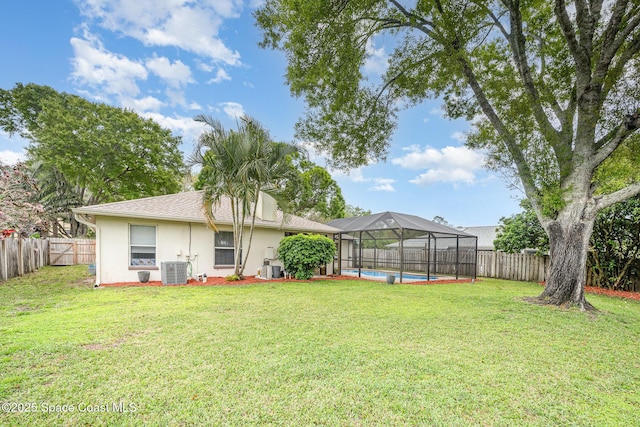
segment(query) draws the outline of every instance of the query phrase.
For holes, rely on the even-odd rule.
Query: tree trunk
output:
[[[71,215],[70,219],[71,237],[76,238],[81,238],[86,236],[87,232],[87,226],[77,221],[73,215]]]
[[[537,299],[540,303],[567,306],[576,306],[583,310],[591,310],[595,308],[584,298],[584,290],[586,279],[586,265],[590,238],[594,221],[582,219],[575,221],[566,219],[552,221],[547,227],[550,243],[550,266],[545,289]]]

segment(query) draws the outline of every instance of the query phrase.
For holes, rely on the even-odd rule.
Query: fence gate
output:
[[[90,264],[95,262],[95,240],[89,239],[74,239],[52,238],[49,245],[50,253],[50,265],[63,266],[81,264]]]

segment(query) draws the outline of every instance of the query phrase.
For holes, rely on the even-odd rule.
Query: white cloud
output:
[[[158,111],[166,104],[156,98],[151,96],[148,96],[140,99],[129,98],[125,98],[121,99],[121,104],[125,107],[130,108],[140,113],[151,111]]]
[[[186,85],[188,83],[193,82],[192,76],[190,68],[179,60],[178,60],[173,63],[166,57],[155,57],[153,58],[147,59],[146,64],[147,68],[164,80],[166,81],[169,86],[176,88]]]
[[[373,180],[375,184],[371,189],[377,191],[381,191],[394,192],[396,191],[393,185],[391,184],[395,183],[395,179],[380,178],[376,178]]]
[[[197,68],[200,69],[200,70],[208,73],[213,71],[214,70],[214,66],[201,62],[197,61]]]
[[[173,134],[182,136],[183,142],[190,142],[195,141],[205,128],[203,124],[195,121],[192,117],[187,117],[181,116],[171,117],[165,116],[159,113],[151,112],[142,114],[143,117],[150,118],[158,123],[164,128],[171,130]]]
[[[433,107],[429,112],[430,115],[441,116],[439,117],[444,117],[444,110],[440,107]]]
[[[357,167],[346,172],[339,170],[333,170],[329,169],[330,174],[335,180],[344,179],[357,183],[373,182],[373,185],[368,190],[380,191],[395,192],[396,190],[393,185],[396,181],[395,179],[383,178],[368,178],[364,176],[362,167]]]
[[[452,133],[451,138],[456,140],[462,143],[466,142],[467,138],[466,134],[462,132],[457,131]]]
[[[227,81],[231,80],[231,78],[227,72],[223,69],[221,68],[217,70],[216,77],[215,77],[209,80],[207,83],[211,84],[212,83],[219,83],[223,81]]]
[[[224,19],[237,18],[242,10],[242,1],[238,0],[192,1],[176,0],[75,0],[84,17],[97,21],[100,26],[114,32],[118,32],[134,38],[149,46],[161,46],[176,47],[192,53],[231,65],[241,65],[239,53],[228,48],[217,35]]]
[[[334,179],[345,178],[350,180],[354,182],[366,182],[372,180],[368,178],[365,178],[362,171],[362,167],[357,167],[359,168],[352,169],[346,172],[339,170],[331,170],[330,173]]]
[[[365,50],[368,56],[366,60],[364,65],[364,69],[365,73],[369,74],[373,74],[380,75],[387,71],[388,65],[388,55],[386,54],[384,46],[379,48],[376,48],[372,40],[368,39],[366,43]]]
[[[10,150],[4,150],[0,152],[0,164],[13,165],[26,159],[26,155],[24,151],[19,152],[15,152]]]
[[[186,101],[185,96],[183,91],[178,89],[168,89],[164,92],[170,100],[172,105],[177,105],[184,106],[186,105]]]
[[[429,169],[428,171],[419,175],[415,178],[408,181],[417,185],[428,185],[438,183],[449,183],[456,184],[460,183],[473,184],[475,181],[475,173],[472,171],[461,169]]]
[[[245,115],[244,109],[242,105],[238,103],[234,102],[225,102],[218,104],[222,109],[228,116],[230,118],[235,120],[235,119]]]
[[[461,183],[474,184],[476,180],[476,172],[484,166],[484,156],[480,153],[465,147],[458,147],[448,146],[441,149],[436,149],[428,146],[423,149],[416,145],[405,148],[409,153],[401,157],[392,159],[392,163],[406,169],[419,170],[423,169],[427,171],[421,174],[409,182],[419,185],[427,185],[439,182],[456,184]]]
[[[86,34],[90,39],[73,38],[70,40],[75,56],[72,62],[74,70],[72,76],[82,83],[122,97],[136,97],[140,91],[136,81],[147,79],[147,70],[142,64],[128,58],[123,55],[115,54],[105,49],[100,41]]]

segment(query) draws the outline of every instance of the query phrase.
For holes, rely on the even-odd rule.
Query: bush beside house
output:
[[[283,238],[280,243],[278,250],[278,258],[283,262],[285,271],[291,273],[296,279],[303,280],[307,280],[313,277],[315,269],[332,261],[336,252],[336,246],[332,240],[324,236],[318,235],[299,234]]]

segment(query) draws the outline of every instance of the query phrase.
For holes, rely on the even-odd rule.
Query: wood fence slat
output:
[[[95,263],[95,239],[76,239],[52,238],[49,243],[50,265],[64,265],[91,264]]]
[[[5,281],[9,279],[36,271],[44,265],[48,265],[48,255],[45,250],[48,250],[48,239],[30,238],[21,238],[14,235],[6,239],[0,240],[0,281]]]

